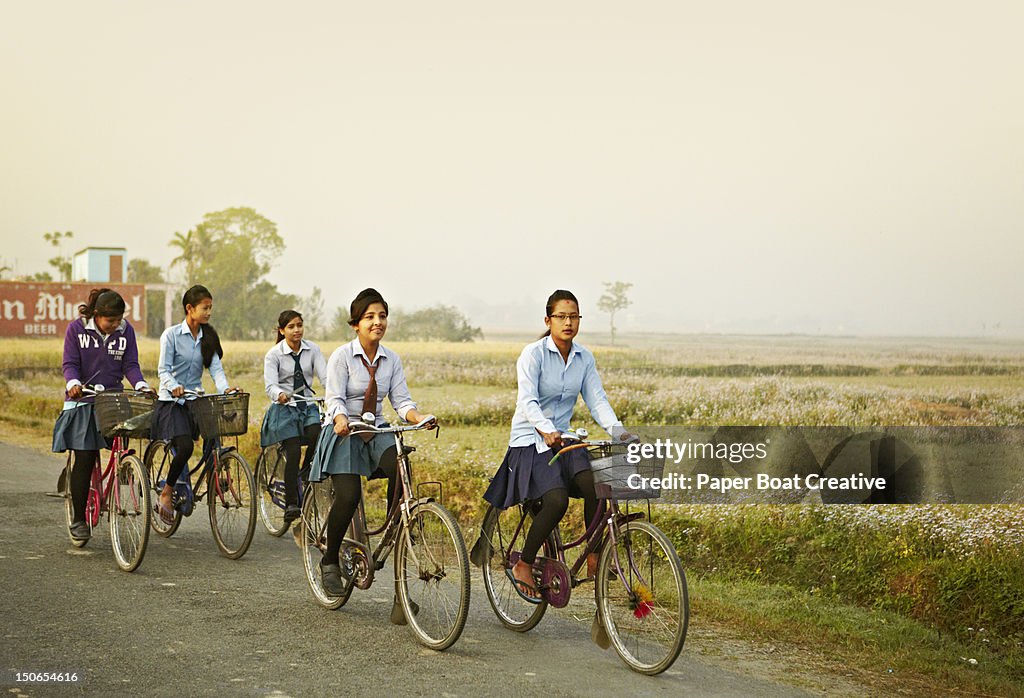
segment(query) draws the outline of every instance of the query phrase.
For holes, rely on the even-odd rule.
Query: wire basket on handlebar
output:
[[[629,453],[617,446],[600,448],[592,453],[591,468],[593,472],[596,497],[622,500],[655,499],[661,496],[660,480],[663,474],[665,462],[664,458],[644,457],[639,453]],[[657,488],[652,484],[651,479],[659,480]]]
[[[149,438],[155,400],[155,396],[148,393],[133,391],[99,392],[95,399],[95,413],[101,433],[107,438],[121,437],[128,438]]]
[[[200,432],[204,439],[209,439],[221,437],[238,436],[246,433],[248,428],[248,410],[249,394],[240,392],[231,394],[206,395],[195,400],[193,406],[193,413],[196,419]]]

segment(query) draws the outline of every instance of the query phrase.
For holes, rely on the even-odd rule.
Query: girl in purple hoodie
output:
[[[86,541],[90,536],[90,529],[85,520],[86,502],[92,471],[99,458],[99,450],[109,446],[98,429],[91,397],[83,397],[83,385],[101,387],[106,391],[119,391],[123,389],[122,381],[126,376],[136,390],[151,390],[140,369],[135,331],[124,318],[125,302],[118,293],[108,288],[91,290],[86,303],[79,306],[80,317],[69,324],[66,331],[63,354],[63,370],[66,386],[64,407],[54,426],[52,451],[57,452],[74,451],[73,466],[69,474],[71,495],[74,511],[70,534],[76,541]]]

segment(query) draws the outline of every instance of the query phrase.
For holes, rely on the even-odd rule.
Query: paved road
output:
[[[337,611],[323,610],[309,596],[299,555],[290,535],[275,540],[259,528],[247,556],[235,562],[220,556],[212,539],[204,506],[184,522],[172,540],[153,536],[142,566],[132,575],[116,569],[105,527],[82,550],[72,548],[62,527],[63,502],[44,493],[52,490],[63,461],[55,456],[0,442],[0,577],[3,626],[0,666],[7,670],[80,670],[86,674],[81,687],[20,686],[20,695],[285,695],[374,694],[471,696],[534,695],[556,696],[645,695],[808,695],[801,690],[777,683],[745,663],[707,656],[692,647],[701,643],[699,627],[674,667],[660,677],[644,677],[627,670],[612,650],[602,652],[589,639],[590,616],[582,605],[576,614],[550,611],[538,628],[522,636],[500,627],[488,605],[476,572],[469,622],[458,644],[442,654],[419,647],[407,629],[387,623],[393,588],[385,571],[370,591],[355,590],[349,604]]]

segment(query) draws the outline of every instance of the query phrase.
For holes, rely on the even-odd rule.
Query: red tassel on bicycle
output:
[[[645,617],[651,613],[653,609],[653,596],[648,588],[644,585],[637,585],[634,589],[635,600],[633,606],[633,614],[636,618],[641,619]]]

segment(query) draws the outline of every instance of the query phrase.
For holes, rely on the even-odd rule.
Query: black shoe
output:
[[[341,573],[341,568],[339,564],[324,564],[322,559],[320,565],[322,580],[322,585],[324,589],[329,595],[336,596],[343,596],[346,590],[346,586]]]
[[[70,527],[70,536],[77,541],[88,541],[91,537],[91,530],[88,524],[84,520],[73,522]]]
[[[296,505],[288,505],[285,510],[284,515],[284,522],[286,525],[298,519],[301,515],[301,508]]]

